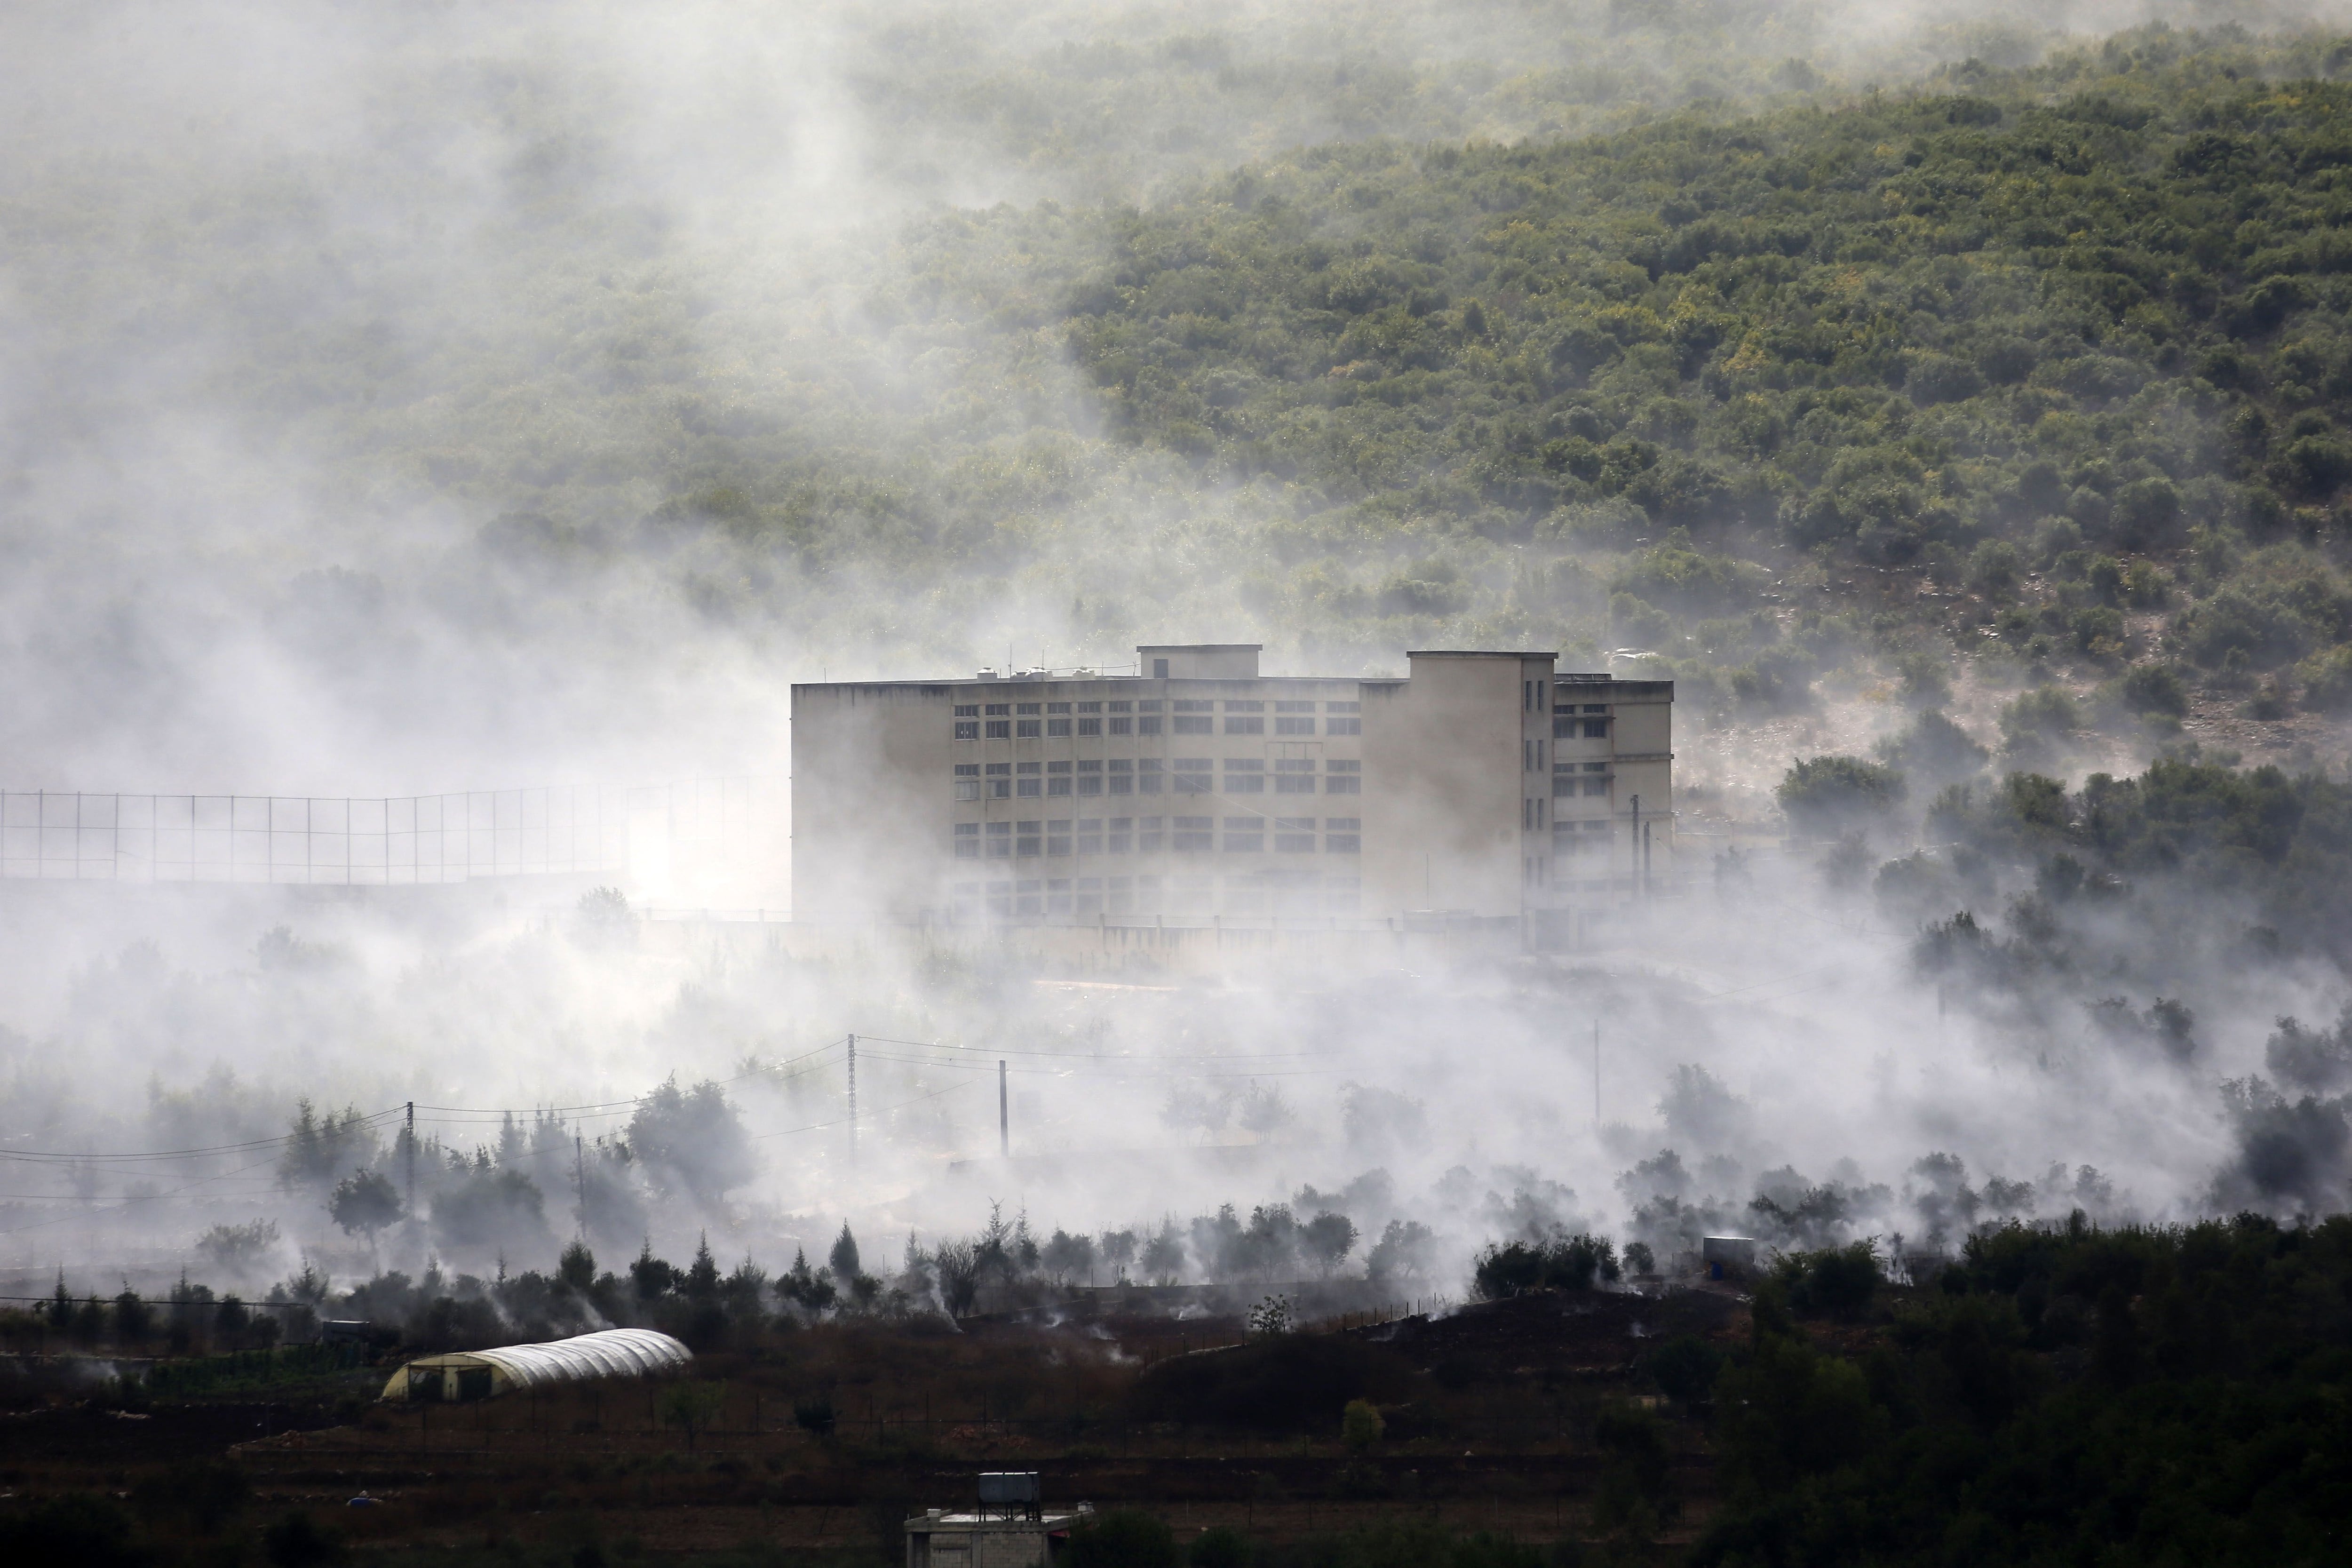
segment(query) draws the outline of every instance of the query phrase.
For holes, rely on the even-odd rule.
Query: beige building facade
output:
[[[1413,651],[1402,679],[1259,675],[1256,644],[1141,646],[1135,675],[1031,672],[947,681],[808,683],[793,687],[792,867],[795,921],[1046,923],[1403,921],[1421,915],[1532,921],[1635,895],[1672,874],[1672,683],[1559,672],[1552,652]]]

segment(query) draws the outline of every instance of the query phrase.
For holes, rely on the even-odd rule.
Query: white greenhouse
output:
[[[656,1375],[676,1372],[689,1363],[693,1353],[675,1337],[646,1329],[618,1329],[592,1332],[555,1342],[427,1356],[410,1363],[393,1374],[380,1398],[387,1402],[454,1402],[484,1399],[521,1389],[606,1378]]]

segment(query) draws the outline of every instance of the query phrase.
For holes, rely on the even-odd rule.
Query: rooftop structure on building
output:
[[[812,921],[1099,923],[1195,920],[1403,923],[1437,917],[1531,922],[1635,894],[1672,870],[1672,682],[1560,671],[1552,651],[1411,651],[1402,679],[1260,674],[1258,644],[1141,645],[1134,674],[1034,670],[945,680],[801,684],[793,689],[793,918]]]
[[[908,1568],[1045,1568],[1059,1558],[1071,1529],[1093,1512],[1084,1502],[1073,1512],[1049,1513],[1044,1510],[1038,1472],[986,1472],[979,1477],[978,1505],[968,1512],[932,1508],[905,1521]]]

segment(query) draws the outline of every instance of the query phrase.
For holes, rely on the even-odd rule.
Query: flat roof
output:
[[[1422,650],[1408,650],[1406,657],[1410,658],[1494,658],[1555,659],[1559,657],[1557,650],[1484,650],[1425,649]]]
[[[1253,643],[1201,643],[1197,644],[1152,644],[1136,645],[1139,651],[1202,652],[1220,651],[1262,651],[1264,645]]]

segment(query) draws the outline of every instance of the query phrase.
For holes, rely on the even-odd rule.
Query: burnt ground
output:
[[[1598,1468],[1591,1423],[1606,1400],[1659,1403],[1640,1365],[1643,1351],[1681,1333],[1730,1342],[1745,1332],[1738,1299],[1701,1288],[1654,1292],[1541,1294],[1453,1311],[1244,1342],[1237,1321],[974,1321],[959,1332],[856,1323],[784,1332],[698,1358],[696,1377],[722,1386],[710,1415],[691,1434],[666,1412],[664,1384],[607,1384],[438,1409],[369,1405],[387,1366],[275,1391],[113,1411],[101,1400],[56,1398],[0,1414],[1,1511],[70,1490],[142,1498],[142,1480],[189,1461],[233,1460],[250,1478],[255,1497],[231,1532],[302,1508],[364,1549],[591,1542],[660,1556],[757,1546],[787,1553],[877,1552],[909,1510],[964,1503],[980,1468],[1035,1468],[1053,1503],[1148,1507],[1184,1530],[1228,1522],[1265,1539],[1293,1538],[1405,1515],[1546,1542],[1580,1531]],[[1706,1513],[1713,1464],[1696,1426],[1662,1409],[1673,1430],[1683,1535]],[[1374,1402],[1388,1424],[1381,1443],[1353,1453],[1339,1442],[1339,1408],[1355,1397]]]

